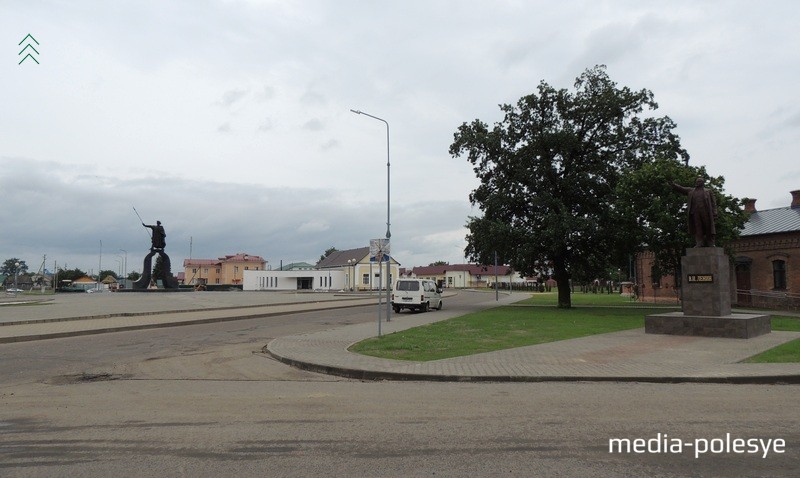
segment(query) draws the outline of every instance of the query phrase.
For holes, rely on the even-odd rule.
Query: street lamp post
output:
[[[20,264],[19,262],[15,262],[15,269],[14,274],[15,272],[14,281],[14,297],[17,297],[18,293],[18,273]]]
[[[349,258],[347,261],[348,268],[347,266],[347,288],[349,289],[353,288],[351,286],[352,282],[351,267],[351,261]]]
[[[119,250],[122,252],[124,252],[125,256],[124,258],[123,275],[123,280],[127,281],[127,251],[122,249]]]
[[[391,237],[390,226],[390,144],[389,125],[387,121],[383,119],[361,111],[351,109],[350,111],[359,115],[364,115],[382,122],[386,125],[387,151],[387,219],[386,224],[387,226],[385,238],[388,246]],[[391,277],[390,270],[390,258],[389,254],[385,254],[387,263],[386,300],[386,320],[387,322],[391,320],[391,311],[390,288],[389,278]]]
[[[348,273],[350,276],[348,282],[349,287],[351,292],[355,292],[355,287],[356,283],[355,278],[355,268],[357,260],[353,258],[347,260],[348,268]],[[350,270],[353,270],[351,275]]]

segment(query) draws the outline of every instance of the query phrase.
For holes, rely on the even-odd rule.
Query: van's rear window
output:
[[[397,290],[404,291],[419,291],[419,282],[415,281],[398,281]]]

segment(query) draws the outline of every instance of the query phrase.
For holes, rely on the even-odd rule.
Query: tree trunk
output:
[[[571,300],[570,279],[569,274],[565,267],[564,260],[560,258],[556,258],[554,261],[554,277],[557,283],[558,295],[558,308],[571,308]]]

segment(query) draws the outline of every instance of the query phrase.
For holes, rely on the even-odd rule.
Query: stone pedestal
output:
[[[682,312],[650,315],[645,318],[645,333],[737,338],[750,338],[771,332],[770,315],[748,314],[731,314],[731,294],[730,261],[722,248],[714,247],[690,248],[682,259]]]
[[[771,319],[770,315],[750,314],[731,314],[724,316],[690,316],[680,312],[646,315],[645,322],[645,333],[710,337],[739,338],[746,339],[766,334],[771,332]]]
[[[723,316],[731,314],[731,298],[730,261],[723,248],[715,247],[689,248],[681,261],[682,271],[682,309],[684,314],[700,316]]]

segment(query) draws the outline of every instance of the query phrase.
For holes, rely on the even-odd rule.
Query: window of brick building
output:
[[[773,275],[774,289],[782,290],[786,290],[786,266],[785,261],[781,260],[776,260],[772,262],[773,268]]]

